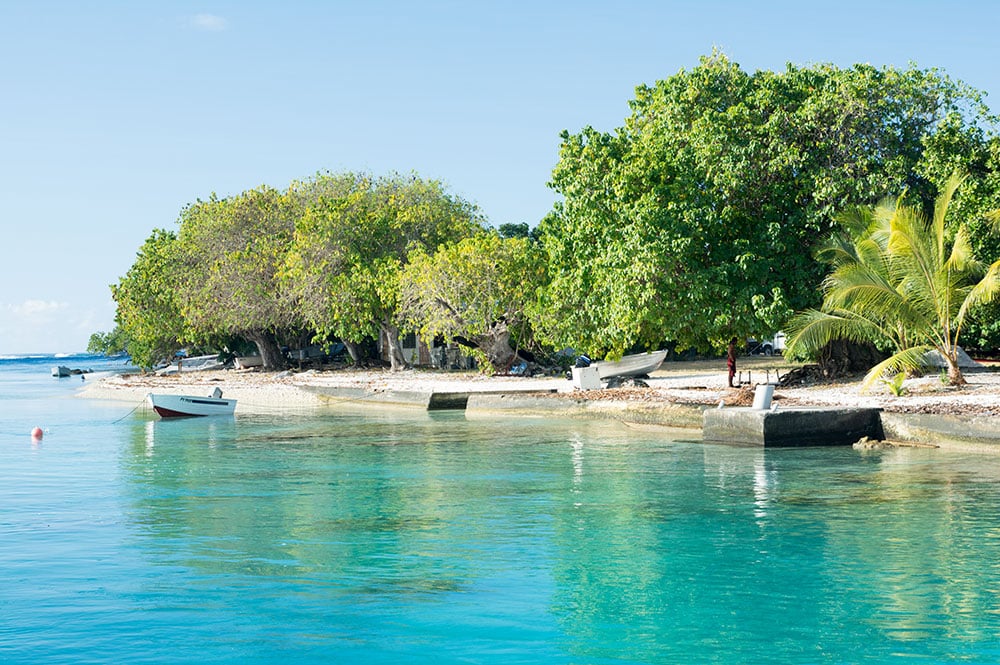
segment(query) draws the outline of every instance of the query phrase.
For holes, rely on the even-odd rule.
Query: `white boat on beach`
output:
[[[221,390],[217,388],[211,396],[204,397],[170,394],[148,394],[148,400],[154,411],[162,418],[206,416],[220,416],[233,415],[237,400],[233,399],[223,399]]]
[[[603,361],[593,362],[591,366],[597,367],[600,379],[604,380],[615,377],[638,376],[651,373],[660,367],[666,357],[667,349],[658,351],[624,356],[618,361]]]
[[[176,362],[156,371],[157,375],[162,376],[195,371],[217,370],[225,367],[224,363],[219,361],[217,354],[210,354],[202,356],[178,358]]]

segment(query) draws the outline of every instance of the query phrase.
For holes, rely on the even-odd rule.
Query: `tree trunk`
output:
[[[382,331],[387,342],[390,362],[391,371],[399,371],[407,368],[408,365],[402,351],[399,328],[385,320],[382,325]]]
[[[946,356],[946,359],[948,367],[948,384],[954,386],[961,386],[967,383],[959,366],[957,360],[953,360],[949,357]]]
[[[477,336],[475,340],[478,346],[484,353],[494,372],[508,372],[516,354],[510,345],[510,332],[506,324],[498,324],[492,328],[489,335]]]
[[[247,334],[248,338],[255,343],[261,356],[264,370],[269,371],[276,371],[284,369],[288,366],[286,359],[282,353],[274,334],[268,331],[255,331]]]
[[[361,367],[361,360],[359,346],[357,343],[346,340],[342,340],[355,367]]]

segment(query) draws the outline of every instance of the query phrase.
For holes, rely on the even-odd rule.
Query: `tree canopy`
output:
[[[163,358],[171,356],[187,336],[187,327],[182,313],[177,284],[181,267],[176,250],[177,238],[174,232],[156,228],[137,253],[136,260],[119,282],[111,287],[113,297],[116,302],[116,325],[127,339],[129,355],[137,366],[150,368]]]
[[[301,326],[298,304],[280,288],[279,275],[292,240],[297,210],[284,193],[269,187],[261,187],[227,199],[212,198],[189,206],[182,211],[177,244],[178,255],[184,266],[179,283],[180,305],[185,319],[196,334],[203,339],[219,336],[241,336],[253,341],[260,351],[265,367],[273,369],[285,364],[278,341],[280,335]]]
[[[508,222],[486,236],[481,211],[436,181],[395,174],[379,177],[364,173],[317,174],[282,191],[265,186],[229,197],[196,202],[182,209],[178,233],[156,230],[114,290],[118,323],[137,362],[146,362],[182,343],[218,344],[238,338],[256,342],[269,368],[281,365],[280,340],[343,341],[357,361],[361,343],[384,342],[394,368],[406,366],[398,339],[403,328],[475,342],[499,368],[511,345],[499,341],[514,324],[533,334],[536,347],[573,348],[599,358],[672,343],[682,348],[721,349],[730,337],[766,336],[784,326],[793,312],[819,307],[825,266],[812,255],[818,241],[840,229],[836,211],[875,204],[886,195],[901,195],[900,204],[932,217],[933,200],[957,167],[968,173],[962,196],[950,202],[946,236],[961,228],[965,243],[987,264],[1000,258],[1000,239],[991,233],[984,211],[1000,208],[1000,139],[979,92],[932,69],[820,65],[748,73],[718,52],[689,69],[637,90],[622,126],[609,133],[588,127],[564,133],[550,185],[562,198],[537,226]],[[980,346],[1000,347],[1000,303],[981,298],[964,319],[962,330]]]
[[[294,243],[286,265],[285,280],[290,292],[296,295],[308,324],[322,336],[334,336],[355,344],[368,337],[383,336],[389,347],[391,365],[395,369],[405,365],[399,341],[399,274],[406,262],[408,253],[419,248],[433,251],[441,244],[467,236],[483,226],[482,219],[473,205],[447,192],[440,182],[396,175],[380,178],[360,174],[351,176],[352,184],[339,194],[320,197],[299,219],[295,228]]]
[[[858,65],[846,70],[827,65],[748,73],[719,53],[703,58],[699,66],[637,90],[624,126],[610,134],[587,127],[575,135],[566,132],[550,185],[564,198],[540,226],[552,281],[542,296],[535,326],[551,344],[573,346],[597,355],[618,355],[636,345],[656,346],[668,338],[684,346],[719,347],[728,337],[774,332],[792,312],[817,303],[822,269],[811,257],[813,244],[834,229],[834,212],[849,205],[875,203],[887,193],[907,189],[918,198],[935,189],[920,169],[926,144],[946,122],[958,123],[955,134],[966,138],[989,120],[976,92],[935,71]]]
[[[544,267],[540,253],[528,237],[504,237],[487,231],[444,246],[432,255],[420,250],[413,253],[402,275],[402,309],[410,324],[429,342],[439,335],[448,341],[458,340],[475,349],[485,367],[495,372],[507,371],[516,356],[510,342],[513,333],[522,332],[527,323],[526,313],[544,276]]]

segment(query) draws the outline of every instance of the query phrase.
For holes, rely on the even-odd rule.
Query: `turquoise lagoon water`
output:
[[[48,377],[49,359],[6,359],[0,370],[0,663],[687,663],[1000,662],[1000,462],[992,458],[914,450],[863,454],[850,449],[760,450],[686,442],[691,433],[632,429],[604,422],[468,419],[461,413],[355,412],[161,421],[131,404],[76,399],[79,380]],[[43,442],[33,445],[28,432],[37,424],[47,430]]]

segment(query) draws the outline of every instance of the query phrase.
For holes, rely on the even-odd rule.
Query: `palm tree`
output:
[[[824,300],[821,310],[808,310],[795,316],[790,327],[789,350],[793,353],[814,353],[835,338],[869,342],[894,349],[894,355],[870,369],[861,387],[865,391],[879,378],[889,372],[916,371],[924,367],[927,353],[936,350],[945,360],[950,385],[965,384],[958,360],[958,338],[972,308],[1000,296],[1000,259],[988,266],[975,259],[965,223],[952,232],[945,224],[948,207],[965,178],[955,173],[936,199],[933,218],[928,220],[920,209],[888,201],[874,208],[852,211],[841,218],[845,232],[830,239],[820,249],[817,256],[834,268],[823,284]]]

